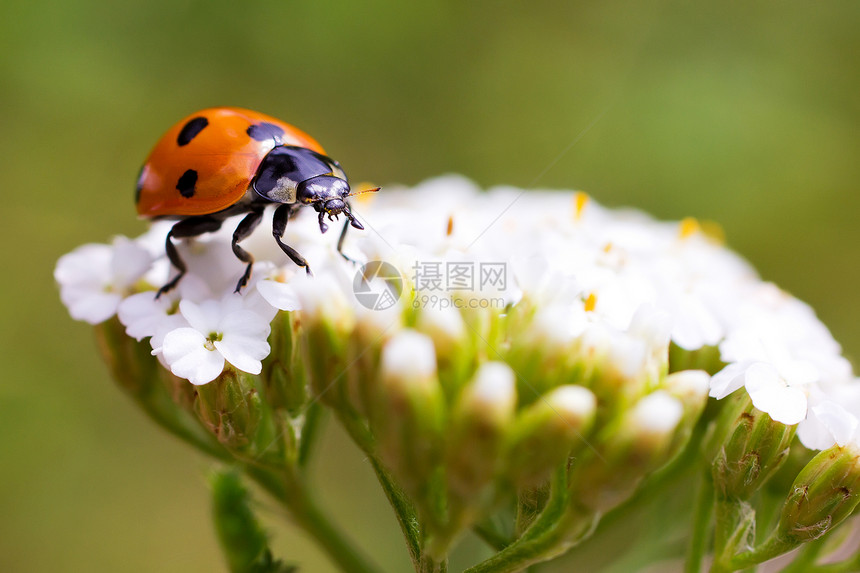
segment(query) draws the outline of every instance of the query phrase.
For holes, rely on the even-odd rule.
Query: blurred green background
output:
[[[860,192],[860,2],[787,1],[778,3],[657,1],[590,3],[550,1],[399,2],[394,0],[271,2],[5,0],[0,8],[0,119],[3,256],[0,405],[0,571],[204,572],[224,570],[208,517],[208,498],[202,478],[210,464],[152,426],[111,383],[96,356],[90,328],[67,317],[50,274],[57,257],[82,243],[108,241],[113,234],[138,235],[145,227],[134,215],[131,193],[140,164],[159,135],[182,116],[209,105],[237,105],[264,111],[309,131],[360,181],[415,183],[443,172],[462,172],[486,187],[493,184],[584,189],[605,205],[633,205],[666,219],[690,215],[721,223],[731,246],[750,259],[762,274],[813,305],[851,357],[860,357]],[[326,506],[338,509],[341,523],[391,571],[406,571],[409,564],[394,522],[364,461],[331,429],[316,468]],[[332,569],[307,540],[264,503],[279,554],[306,564],[306,572]],[[479,543],[467,539],[452,563],[455,571],[481,554]]]

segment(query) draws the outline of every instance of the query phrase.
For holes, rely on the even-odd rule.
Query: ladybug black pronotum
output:
[[[323,217],[333,220],[342,213],[346,218],[337,246],[340,253],[348,227],[363,228],[353,215],[346,200],[351,194],[347,177],[338,162],[328,157],[322,147],[306,133],[273,117],[246,109],[221,107],[202,110],[179,121],[162,136],[145,162],[137,182],[136,201],[138,214],[144,218],[177,220],[166,237],[166,254],[180,273],[157,291],[159,296],[175,287],[187,270],[172,240],[193,237],[218,230],[227,217],[247,213],[234,232],[231,245],[236,256],[248,265],[236,288],[237,292],[248,283],[254,258],[237,244],[249,235],[261,221],[265,207],[273,203],[279,204],[273,216],[273,234],[276,242],[289,258],[310,273],[307,261],[294,249],[281,240],[291,214],[301,205],[311,205],[319,214],[320,231],[324,233],[328,229]]]

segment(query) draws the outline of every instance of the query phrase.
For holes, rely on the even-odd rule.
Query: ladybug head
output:
[[[300,203],[312,206],[319,214],[319,223],[321,232],[325,233],[329,226],[324,222],[324,218],[327,214],[329,220],[333,220],[342,213],[347,217],[351,225],[359,230],[364,228],[355,218],[350,211],[346,198],[350,193],[349,184],[344,180],[334,176],[324,175],[308,179],[300,183],[297,188],[297,199]]]

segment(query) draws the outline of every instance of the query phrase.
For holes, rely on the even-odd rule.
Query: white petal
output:
[[[811,384],[819,380],[819,372],[812,363],[802,360],[791,360],[779,365],[779,369],[780,373],[789,385],[796,386],[801,386]]]
[[[150,340],[150,343],[153,348],[159,348],[163,346],[163,340],[168,333],[179,328],[190,328],[184,317],[180,314],[175,314],[165,315],[158,323],[155,331]]]
[[[129,296],[120,303],[117,311],[119,319],[126,328],[126,334],[138,340],[152,336],[156,333],[160,324],[168,316],[167,312],[174,303],[168,294],[156,299],[154,291],[146,291]]]
[[[91,324],[98,324],[106,320],[115,314],[122,297],[116,293],[92,291],[82,292],[78,291],[72,292],[65,289],[61,292],[61,298],[68,308],[70,314],[74,319],[85,321]]]
[[[187,379],[194,385],[205,384],[212,381],[223,371],[224,363],[224,358],[219,351],[205,349],[206,338],[197,331],[191,328],[179,328],[168,333],[164,338],[162,349],[162,353],[172,372],[177,376]]]
[[[807,413],[807,401],[806,394],[799,388],[774,386],[763,386],[753,392],[748,390],[754,407],[768,414],[776,421],[789,425],[797,424],[805,418]]]
[[[813,450],[824,450],[834,445],[835,441],[832,434],[822,422],[811,413],[807,418],[799,423],[797,431],[797,435],[802,444],[807,448]]]
[[[253,374],[259,374],[262,369],[261,360],[269,354],[270,348],[267,342],[248,338],[229,337],[225,336],[225,338],[214,343],[215,347],[228,362],[238,369]]]
[[[858,425],[858,418],[837,403],[827,400],[813,407],[812,410],[817,418],[827,429],[837,444],[841,447],[843,447],[854,438],[857,433]]]
[[[218,327],[221,317],[221,307],[218,301],[212,300],[205,300],[201,303],[197,304],[189,300],[182,300],[179,305],[180,312],[192,327],[207,335],[213,332],[218,332]]]
[[[707,345],[715,345],[720,341],[724,333],[723,329],[718,320],[705,305],[702,301],[691,296],[684,296],[679,307],[679,311],[675,315],[676,320],[672,332],[672,339],[680,347],[687,350],[695,350]]]
[[[281,310],[290,311],[300,310],[301,306],[299,299],[294,289],[288,284],[272,280],[262,280],[256,284],[256,289],[269,304]]]
[[[737,363],[730,364],[711,378],[709,395],[719,400],[724,398],[740,388],[744,385],[744,374],[749,365],[748,363]]]
[[[247,310],[240,310],[229,313],[218,322],[216,329],[222,336],[222,340],[229,336],[232,337],[238,337],[260,339],[264,341],[268,338],[270,330],[269,322],[254,312]]]
[[[98,244],[86,244],[63,256],[58,260],[54,273],[55,280],[62,286],[81,284],[101,285],[105,284],[108,276],[107,270],[110,263],[111,249],[108,245]]]
[[[786,385],[775,368],[769,364],[761,362],[756,362],[749,365],[746,369],[744,375],[744,385],[749,393],[777,390],[784,389]]]
[[[150,253],[141,245],[124,237],[120,236],[114,239],[111,267],[112,284],[119,288],[124,288],[130,286],[144,275],[150,267],[152,260]]]

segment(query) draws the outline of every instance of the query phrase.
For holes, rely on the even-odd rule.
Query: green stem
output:
[[[781,555],[794,548],[796,544],[787,543],[783,540],[779,539],[776,535],[772,535],[761,545],[750,551],[740,553],[731,558],[728,564],[732,568],[731,571],[745,568],[762,563]]]
[[[394,512],[406,542],[408,552],[417,572],[422,566],[422,554],[421,533],[414,507],[409,499],[377,458],[374,451],[374,440],[366,427],[357,419],[338,409],[336,413],[340,422],[352,439],[361,449],[369,459],[379,482]]]
[[[293,518],[328,554],[331,559],[346,573],[370,573],[378,571],[357,548],[352,545],[338,528],[332,524],[310,496],[305,482],[294,468],[287,468],[282,476],[275,476],[270,472],[258,467],[248,466],[246,470],[250,476],[272,495],[284,504]]]
[[[533,564],[548,560],[560,554],[591,531],[595,516],[576,511],[568,505],[567,476],[565,468],[559,468],[554,476],[549,499],[540,515],[532,523],[522,536],[494,556],[468,569],[464,573],[512,573],[520,571]]]
[[[749,524],[750,516],[744,512],[752,511],[745,503],[735,499],[725,499],[717,497],[715,505],[714,563],[711,568],[711,573],[720,573],[734,571],[742,567],[735,567],[729,564],[735,555],[738,547],[746,540],[746,528]]]
[[[684,569],[684,573],[697,573],[701,572],[702,562],[706,551],[709,531],[714,508],[714,489],[712,480],[708,471],[704,471],[702,477],[696,501],[692,533]]]
[[[420,531],[414,509],[410,501],[403,491],[398,487],[386,470],[374,456],[369,457],[378,480],[389,502],[393,509],[407,544],[407,549],[416,569],[419,570],[421,559]]]
[[[299,448],[297,462],[300,467],[306,467],[313,451],[313,447],[319,434],[319,430],[322,425],[324,411],[318,402],[314,402],[309,405],[306,411],[299,444]]]
[[[416,568],[416,573],[447,573],[447,560],[439,562],[432,559],[429,556],[425,555],[421,557]]]

